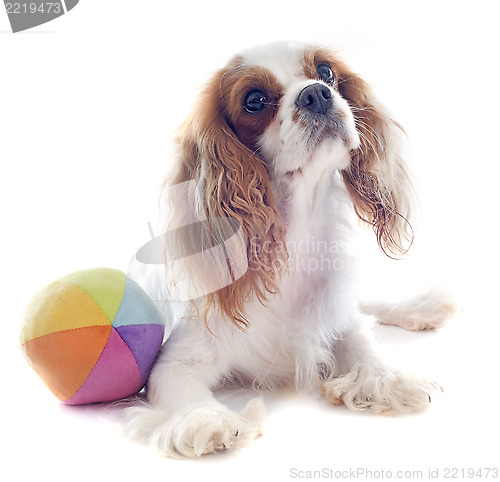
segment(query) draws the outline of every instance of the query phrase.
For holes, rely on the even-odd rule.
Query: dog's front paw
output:
[[[216,402],[205,404],[191,404],[177,411],[153,429],[149,442],[159,450],[162,455],[171,456],[183,455],[191,457],[245,446],[261,434],[260,426],[265,412],[264,405],[260,399],[252,399],[241,413],[236,413]]]
[[[385,370],[380,373],[375,372],[371,367],[357,366],[346,375],[325,382],[322,388],[323,395],[334,405],[344,404],[352,410],[360,410],[369,408],[375,413],[384,414],[417,412],[426,409],[431,401],[431,393],[440,388],[437,384],[422,380],[406,375]]]

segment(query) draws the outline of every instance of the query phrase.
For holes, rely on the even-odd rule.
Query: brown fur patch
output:
[[[306,76],[312,79],[320,80],[317,70],[318,65],[325,63],[329,65],[333,72],[335,81],[332,87],[337,88],[338,84],[338,78],[337,65],[339,61],[333,52],[323,49],[316,48],[318,49],[306,49],[304,53],[303,62],[303,71]]]
[[[359,76],[335,53],[324,49],[318,48],[306,50],[304,54],[304,71],[310,78],[317,78],[316,67],[323,62],[328,63],[335,74],[335,86],[352,109],[362,146],[352,152],[350,166],[341,173],[351,197],[357,214],[360,219],[373,227],[381,250],[389,256],[404,254],[407,250],[407,244],[412,242],[413,234],[407,218],[413,190],[404,162],[399,156],[391,142],[395,130],[402,128],[390,118],[377,100],[368,84]]]
[[[239,59],[235,59],[236,68],[226,70],[221,83],[221,106],[230,125],[240,140],[250,149],[256,149],[258,140],[266,128],[274,119],[278,111],[280,99],[283,93],[283,88],[273,75],[264,68],[253,66],[244,66]],[[268,104],[262,111],[255,113],[248,113],[243,108],[244,97],[248,92],[255,89],[265,92]]]
[[[168,184],[173,184],[189,180],[200,181],[203,172],[203,194],[207,218],[230,217],[238,221],[242,227],[247,246],[248,270],[244,276],[228,286],[206,296],[200,309],[205,315],[205,321],[209,313],[217,309],[239,327],[244,328],[248,324],[244,311],[244,303],[251,292],[264,303],[268,294],[277,292],[276,279],[286,257],[284,250],[284,228],[281,218],[276,210],[265,163],[255,150],[257,138],[275,117],[281,89],[275,78],[263,69],[243,67],[239,59],[235,59],[225,68],[216,73],[202,94],[189,119],[183,124],[178,139],[180,157],[176,172]],[[275,104],[268,106],[262,113],[250,114],[243,111],[243,99],[246,92],[254,88],[264,89]]]

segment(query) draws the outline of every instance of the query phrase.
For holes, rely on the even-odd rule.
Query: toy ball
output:
[[[120,271],[106,268],[97,268],[75,272],[50,284],[36,294],[27,307],[25,319],[21,334],[21,344],[24,355],[37,373],[57,398],[67,404],[74,405],[112,401],[135,394],[144,386],[163,342],[164,330],[164,319],[150,298],[137,283]]]

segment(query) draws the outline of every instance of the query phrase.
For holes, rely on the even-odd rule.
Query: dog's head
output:
[[[342,92],[342,84],[349,75],[343,63],[328,51],[287,44],[279,44],[247,51],[233,61],[234,67],[227,72],[225,79],[229,81],[229,92],[224,96],[228,100],[226,114],[228,123],[237,136],[250,150],[258,152],[268,167],[271,174],[278,177],[289,176],[307,169],[341,169],[349,166],[350,152],[360,145],[360,137],[356,129],[354,114]]]

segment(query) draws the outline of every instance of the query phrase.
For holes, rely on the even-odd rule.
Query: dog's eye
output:
[[[243,106],[246,111],[250,113],[256,113],[264,109],[267,104],[267,100],[266,95],[263,91],[256,89],[250,91],[246,94],[243,102]]]
[[[333,72],[331,68],[328,64],[324,63],[322,63],[317,66],[317,72],[321,80],[322,80],[326,83],[331,85],[335,83],[335,78]]]

